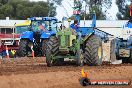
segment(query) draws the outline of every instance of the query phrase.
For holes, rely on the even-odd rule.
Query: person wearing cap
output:
[[[76,32],[79,27],[79,25],[78,20],[74,20],[74,23],[71,24],[70,27],[75,30],[76,30]]]
[[[81,34],[79,29],[80,25],[79,26],[78,20],[74,20],[74,24],[73,22],[70,26],[74,31],[76,31],[77,34],[79,39],[81,38]]]

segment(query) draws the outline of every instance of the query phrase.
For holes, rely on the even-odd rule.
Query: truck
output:
[[[16,52],[18,52],[18,56],[23,57],[30,55],[32,52],[33,50],[36,57],[37,56],[44,56],[45,54],[45,42],[47,42],[50,36],[55,34],[57,26],[56,21],[57,23],[57,19],[54,17],[31,17],[33,18],[28,18],[27,23],[28,24],[22,25],[16,25],[18,28],[26,30],[26,31],[23,32],[20,37],[19,46],[19,50]]]
[[[11,50],[16,50],[14,51],[18,50],[19,42],[19,40],[20,34],[18,34],[15,32],[15,28],[9,30],[13,30],[14,31],[10,34],[4,33],[0,33],[0,52],[1,56],[0,54],[1,57],[6,57],[7,55],[6,51],[8,48],[8,52],[10,57],[14,57],[14,56],[11,52]]]

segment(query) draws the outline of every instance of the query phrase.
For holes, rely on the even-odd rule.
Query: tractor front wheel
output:
[[[49,66],[51,66],[56,62],[54,58],[53,60],[54,55],[56,55],[58,53],[59,49],[59,44],[57,38],[54,36],[50,37],[50,38],[48,42],[46,42],[46,60],[47,66],[51,67]]]
[[[18,56],[23,57],[27,55],[28,53],[27,49],[28,45],[28,40],[26,39],[21,39],[20,42],[19,48],[17,52]]]

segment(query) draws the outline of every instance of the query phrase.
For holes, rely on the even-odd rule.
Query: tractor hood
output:
[[[56,31],[52,30],[53,31],[49,31],[43,32],[40,38],[43,39],[45,39],[50,38],[51,35],[55,35],[56,33]]]
[[[20,37],[20,39],[25,39],[23,38],[28,39],[32,41],[33,41],[33,32],[31,31],[26,31],[25,33],[24,31]]]

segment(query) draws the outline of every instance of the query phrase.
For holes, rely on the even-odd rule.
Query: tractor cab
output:
[[[29,18],[30,21],[31,19],[31,30],[36,32],[37,31],[45,31],[56,30],[57,26],[56,24],[53,24],[58,20],[54,17],[32,17],[34,18]]]
[[[52,30],[56,30],[57,26],[55,23],[57,20],[56,18],[52,17],[31,17],[33,18],[28,18],[25,22],[18,24],[14,25],[16,26],[16,33],[21,34],[24,32],[29,31],[35,31],[33,32],[39,31],[43,32],[44,31],[48,31],[52,29]]]
[[[26,21],[22,23],[16,24],[15,25],[16,30],[15,30],[17,34],[21,34],[26,31],[29,31],[31,22],[30,20],[26,20]]]

